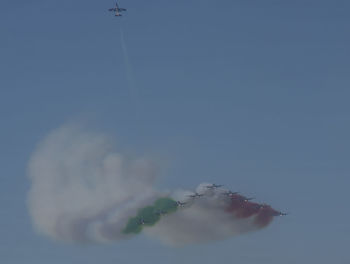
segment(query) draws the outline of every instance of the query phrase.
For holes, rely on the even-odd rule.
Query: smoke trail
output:
[[[55,239],[80,243],[93,242],[105,242],[128,238],[143,231],[147,235],[158,238],[165,243],[172,245],[182,245],[190,243],[201,243],[213,240],[223,239],[262,228],[268,225],[280,213],[269,206],[248,201],[244,196],[229,193],[228,190],[217,188],[208,188],[208,184],[200,184],[195,191],[202,196],[188,197],[194,192],[178,190],[172,193],[168,193],[157,191],[153,187],[157,172],[155,165],[145,158],[135,159],[129,159],[114,150],[111,140],[104,135],[87,132],[76,126],[63,126],[50,133],[38,146],[29,161],[28,172],[31,182],[31,186],[28,196],[28,206],[34,225],[39,232]]]
[[[134,215],[138,209],[147,205],[157,199],[157,194],[152,187],[156,172],[154,165],[150,162],[144,159],[129,160],[118,153],[113,151],[111,147],[111,141],[105,136],[82,131],[80,128],[72,126],[64,126],[52,132],[40,145],[30,159],[28,172],[32,183],[28,198],[29,209],[35,225],[38,231],[56,239],[68,241],[89,242],[107,241],[124,238],[125,234],[121,232],[130,216]]]
[[[126,44],[124,36],[124,32],[121,26],[120,28],[120,38],[121,44],[124,60],[126,72],[126,75],[128,83],[130,94],[133,100],[136,100],[137,96],[137,91],[135,87],[136,87],[134,81],[132,66],[130,61]]]
[[[197,187],[196,192],[204,196],[197,198],[185,198],[189,197],[183,193],[178,196],[186,199],[187,205],[184,209],[178,211],[169,217],[161,219],[154,228],[145,229],[145,233],[149,235],[157,238],[167,244],[176,246],[180,245],[206,242],[216,240],[220,240],[245,233],[257,230],[267,226],[272,221],[274,216],[279,216],[279,212],[266,205],[262,205],[246,201],[244,196],[238,195],[226,195],[228,190],[220,189],[207,189],[208,183],[203,183]]]
[[[176,202],[169,198],[159,198],[152,206],[148,206],[139,210],[137,216],[130,218],[123,232],[125,234],[135,233],[136,234],[141,232],[143,225],[148,226],[153,226],[161,219],[162,215],[170,214],[176,212],[178,206]]]

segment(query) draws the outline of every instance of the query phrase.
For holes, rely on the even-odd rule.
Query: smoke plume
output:
[[[225,189],[213,187],[209,189],[210,184],[200,184],[196,190],[197,196],[192,194],[196,192],[178,190],[170,194],[155,190],[153,186],[157,172],[156,168],[152,162],[144,158],[130,159],[115,151],[111,140],[104,135],[88,132],[79,127],[66,125],[53,131],[37,146],[29,161],[28,170],[31,186],[28,196],[28,207],[35,227],[37,231],[53,239],[79,243],[97,242],[108,242],[128,238],[141,232],[159,239],[165,243],[172,245],[182,245],[190,243],[201,243],[213,240],[223,239],[262,228],[268,225],[274,217],[281,214],[269,206],[251,202],[243,196],[230,193]]]

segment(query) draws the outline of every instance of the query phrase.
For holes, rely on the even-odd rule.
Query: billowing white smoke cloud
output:
[[[149,161],[145,159],[129,160],[113,150],[113,145],[109,139],[103,135],[86,132],[77,126],[63,126],[49,134],[38,146],[30,159],[28,171],[32,183],[28,198],[28,206],[35,226],[38,231],[54,239],[81,243],[88,242],[107,242],[129,237],[122,232],[130,218],[136,216],[139,209],[152,204],[162,194],[153,188],[156,172],[155,166]],[[256,223],[257,214],[240,217],[226,209],[230,207],[231,199],[223,194],[221,189],[208,189],[206,184],[201,184],[195,191],[205,195],[199,198],[188,198],[189,191],[176,191],[171,195],[175,200],[186,201],[186,205],[173,213],[165,215],[153,226],[144,226],[143,230],[145,234],[155,237],[168,244],[175,245],[204,242],[219,239],[223,239],[260,228]]]
[[[136,213],[137,209],[152,202],[157,195],[152,187],[155,177],[155,168],[152,163],[144,159],[128,160],[111,148],[112,144],[108,138],[102,135],[84,132],[79,127],[71,126],[64,126],[52,132],[44,141],[40,143],[29,162],[29,174],[32,184],[28,198],[28,204],[31,215],[37,230],[55,239],[70,241],[86,242],[93,241],[106,241],[125,238],[121,231],[129,218]]]

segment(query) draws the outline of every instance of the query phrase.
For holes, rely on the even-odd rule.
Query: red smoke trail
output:
[[[242,219],[247,218],[254,217],[254,223],[260,228],[266,227],[272,221],[275,216],[281,215],[282,213],[272,208],[271,206],[248,201],[246,197],[241,195],[235,194],[230,196],[230,199],[228,207],[226,209],[227,212],[234,214],[236,218]]]
[[[255,223],[260,227],[264,227],[268,225],[272,221],[275,216],[279,216],[281,213],[278,211],[277,211],[270,206],[266,205],[268,206],[263,206],[260,210],[255,220]]]

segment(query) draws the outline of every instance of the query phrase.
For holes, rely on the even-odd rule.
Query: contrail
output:
[[[153,185],[157,175],[157,166],[151,161],[144,157],[133,159],[128,158],[114,149],[112,140],[104,135],[87,131],[77,126],[65,125],[52,131],[38,146],[31,156],[28,166],[28,173],[31,183],[28,195],[28,208],[36,230],[52,239],[80,243],[93,243],[110,242],[129,238],[142,232],[167,244],[179,246],[194,243],[201,243],[224,239],[263,228],[270,224],[274,217],[282,214],[267,205],[250,202],[244,196],[231,193],[222,188],[208,188],[209,183],[202,183],[194,191],[177,190],[173,192],[167,192],[156,190]],[[194,197],[188,196],[196,192],[202,196]]]
[[[130,95],[133,101],[137,101],[137,92],[134,80],[133,72],[131,63],[129,57],[127,48],[124,36],[124,32],[122,26],[120,28],[120,36],[121,46],[123,54],[126,72],[126,75],[129,89]]]

